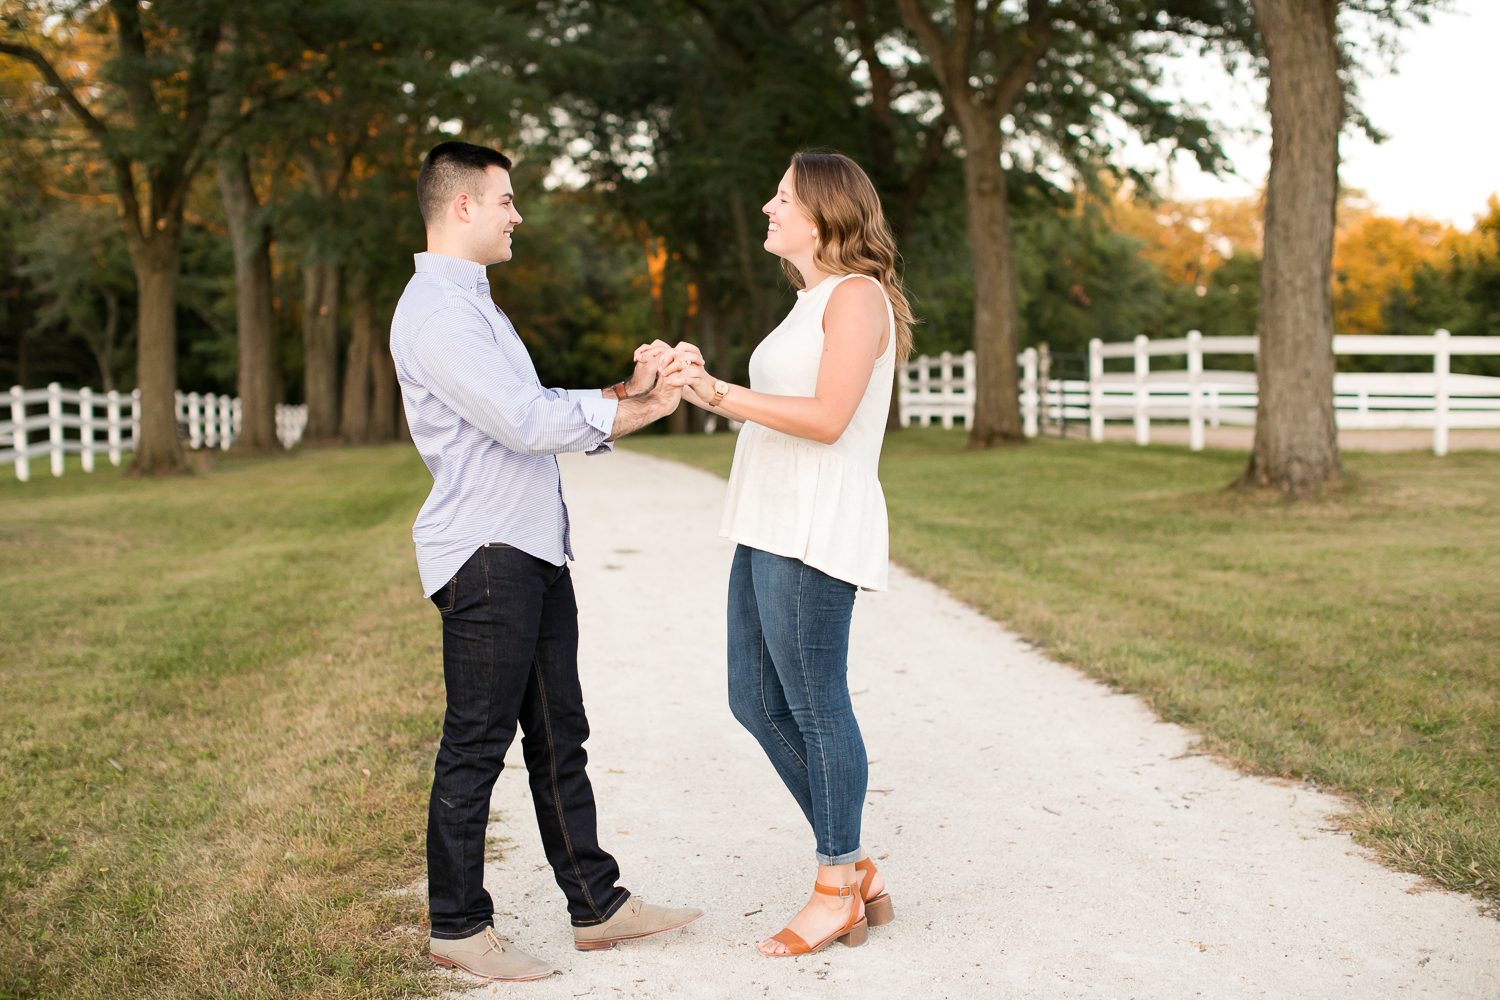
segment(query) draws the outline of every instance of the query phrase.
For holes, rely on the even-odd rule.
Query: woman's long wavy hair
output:
[[[794,199],[798,207],[814,222],[819,236],[813,260],[822,272],[832,275],[862,273],[879,281],[891,303],[895,321],[896,361],[903,364],[911,354],[913,317],[897,267],[900,257],[875,188],[865,172],[850,158],[839,153],[799,152],[792,157]],[[805,288],[805,281],[795,266],[783,258],[782,268],[797,289]]]

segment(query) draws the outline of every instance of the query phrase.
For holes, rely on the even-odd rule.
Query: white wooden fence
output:
[[[49,457],[52,475],[63,475],[66,454],[80,454],[83,471],[94,471],[95,454],[106,454],[111,464],[119,466],[122,452],[133,451],[140,418],[139,390],[126,394],[117,392],[97,393],[89,389],[67,390],[54,382],[45,389],[25,390],[16,385],[7,396],[0,396],[0,410],[8,410],[8,419],[0,422],[0,463],[13,463],[17,480],[28,481],[31,458]],[[241,427],[241,406],[239,398],[178,392],[176,396],[176,419],[185,444],[192,449],[228,449]],[[277,405],[276,418],[277,436],[288,450],[299,441],[306,424],[306,406]],[[33,433],[45,432],[46,440],[32,442]],[[44,407],[46,412],[28,413],[28,409]]]
[[[897,388],[902,426],[929,426],[935,421],[945,428],[952,428],[956,419],[962,419],[966,428],[972,425],[976,380],[975,352],[971,350],[959,356],[947,352],[935,357],[923,355],[906,363],[899,374]],[[1090,397],[1088,381],[1049,377],[1045,386],[1040,384],[1039,357],[1035,348],[1029,348],[1016,357],[1021,370],[1020,398],[1025,434],[1029,437],[1037,436],[1043,418],[1054,425],[1065,421],[1088,422]]]
[[[1022,415],[1027,436],[1036,436],[1040,415],[1052,421],[1087,421],[1092,440],[1101,441],[1106,420],[1131,420],[1137,444],[1148,444],[1152,420],[1188,422],[1190,446],[1196,451],[1204,446],[1204,427],[1225,424],[1254,425],[1257,398],[1254,372],[1204,369],[1206,355],[1256,355],[1257,337],[1205,337],[1193,330],[1186,338],[1153,341],[1143,336],[1124,343],[1089,342],[1088,379],[1049,379],[1045,386],[1038,385],[1038,353],[1030,348],[1019,356]],[[1447,454],[1450,429],[1500,428],[1500,378],[1450,373],[1453,355],[1500,355],[1500,337],[1456,337],[1441,329],[1432,336],[1335,336],[1334,355],[1377,355],[1433,357],[1432,373],[1335,373],[1333,386],[1336,423],[1340,429],[1432,429],[1434,454]],[[920,357],[904,366],[898,384],[902,425],[940,423],[951,428],[956,417],[971,425],[974,399],[974,356],[972,350],[961,356]],[[1151,371],[1151,357],[1186,356],[1186,369]],[[1105,372],[1106,359],[1132,359],[1131,371]]]

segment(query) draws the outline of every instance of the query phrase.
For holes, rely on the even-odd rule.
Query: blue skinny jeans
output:
[[[730,706],[737,720],[757,739],[811,825],[815,835],[817,862],[822,865],[842,865],[859,860],[862,812],[867,786],[867,757],[847,686],[848,640],[856,587],[796,560],[740,545],[734,556],[730,578],[728,613],[728,673]]]

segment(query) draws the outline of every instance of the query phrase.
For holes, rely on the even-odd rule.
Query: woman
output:
[[[751,356],[749,389],[714,379],[691,355],[677,358],[663,369],[669,384],[690,387],[684,398],[741,422],[721,533],[737,541],[729,588],[729,692],[734,715],[757,739],[814,828],[818,866],[814,894],[783,931],[758,946],[768,956],[815,953],[837,938],[852,947],[864,943],[867,926],[888,923],[894,915],[882,878],[859,843],[868,764],[848,691],[846,672],[849,629],[856,589],[884,590],[887,582],[887,516],[877,471],[896,363],[909,354],[911,315],[897,274],[895,245],[871,181],[851,159],[837,154],[803,153],[796,155],[764,213],[769,217],[765,248],[779,257],[798,294],[797,305]]]

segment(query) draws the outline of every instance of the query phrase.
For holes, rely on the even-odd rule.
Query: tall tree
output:
[[[1253,486],[1274,486],[1297,497],[1311,494],[1342,474],[1331,390],[1335,365],[1333,351],[1332,255],[1338,188],[1338,137],[1343,125],[1344,93],[1340,78],[1336,0],[1255,0],[1255,24],[1267,62],[1272,148],[1264,217],[1265,230],[1261,288],[1256,425],[1253,451],[1242,481]]]
[[[220,4],[209,0],[112,0],[86,16],[80,30],[112,35],[107,64],[85,81],[62,72],[58,39],[31,33],[17,33],[12,24],[0,29],[0,54],[30,63],[81,125],[98,153],[111,165],[121,210],[119,217],[136,276],[138,291],[138,386],[141,392],[141,419],[131,471],[136,474],[169,474],[183,469],[184,457],[176,435],[176,294],[181,253],[184,203],[191,185],[214,147],[209,131],[215,60],[222,33]]]
[[[944,144],[953,119],[941,102],[920,99],[937,89],[925,64],[901,60],[899,73],[882,58],[880,41],[900,29],[900,14],[885,0],[841,0],[840,8],[851,51],[856,54],[868,85],[868,100],[858,105],[870,136],[871,178],[882,197],[898,243],[911,232],[916,215],[935,176],[950,156]],[[900,430],[900,394],[893,390],[887,417],[887,433]],[[898,101],[908,106],[907,114],[897,110]]]
[[[1123,119],[1149,142],[1164,141],[1192,152],[1206,169],[1219,170],[1223,157],[1204,122],[1178,113],[1149,92],[1156,76],[1150,61],[1159,48],[1144,33],[1198,28],[1196,0],[1113,0],[1026,0],[1022,17],[1013,5],[973,0],[896,0],[904,21],[929,60],[948,111],[962,136],[968,221],[967,233],[975,277],[974,345],[978,370],[975,416],[969,444],[980,447],[1023,440],[1015,357],[1018,341],[1017,271],[1008,215],[1005,155],[1017,156],[1010,135],[1029,135],[1085,164],[1098,165],[1112,145],[1100,125],[1108,113]],[[1009,134],[1001,126],[1008,117],[1013,124]]]
[[[1254,30],[1265,58],[1272,129],[1272,149],[1264,218],[1264,247],[1257,365],[1258,399],[1254,447],[1241,483],[1250,487],[1273,488],[1291,497],[1308,497],[1343,474],[1333,407],[1333,319],[1332,262],[1338,189],[1338,138],[1349,115],[1353,91],[1350,60],[1337,23],[1341,9],[1373,14],[1390,26],[1401,27],[1412,19],[1423,20],[1439,0],[1254,0]],[[1352,117],[1367,126],[1357,111]]]
[[[242,409],[242,426],[233,446],[238,453],[275,453],[280,450],[274,421],[278,389],[275,333],[274,296],[271,251],[272,236],[269,212],[256,192],[247,151],[242,146],[225,146],[219,153],[217,164],[218,183],[234,249],[235,263],[238,364],[238,388]]]

